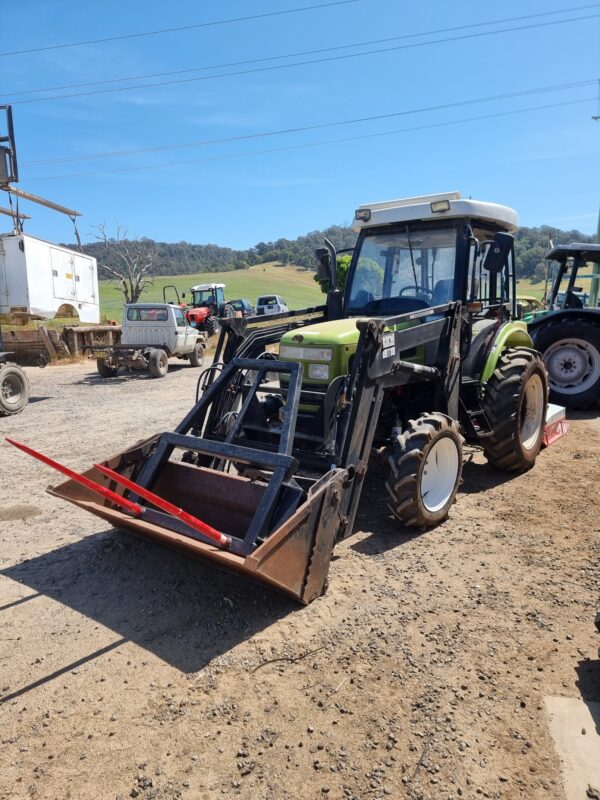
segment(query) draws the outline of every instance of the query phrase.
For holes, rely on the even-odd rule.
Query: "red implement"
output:
[[[229,537],[175,505],[142,486],[132,481],[108,467],[96,463],[94,467],[119,484],[140,496],[162,510],[175,517],[213,541],[221,547],[227,548],[231,541]]]
[[[122,508],[137,517],[142,516],[144,509],[140,506],[136,504],[90,479],[74,471],[54,460],[42,454],[30,447],[9,438],[5,437],[6,441],[21,450],[51,467],[62,473],[74,481],[82,485],[107,499],[114,504]]]

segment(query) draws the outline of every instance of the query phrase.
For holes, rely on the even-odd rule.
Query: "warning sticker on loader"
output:
[[[383,334],[382,342],[383,350],[382,357],[385,358],[393,357],[395,354],[395,339],[393,333]]]

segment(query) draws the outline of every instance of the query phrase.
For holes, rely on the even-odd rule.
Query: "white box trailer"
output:
[[[81,322],[98,323],[100,319],[97,263],[95,258],[23,233],[0,233],[0,317],[13,319],[28,318],[78,317]]]

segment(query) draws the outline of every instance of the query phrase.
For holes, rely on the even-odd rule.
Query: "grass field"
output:
[[[306,307],[324,302],[324,296],[313,278],[314,272],[292,267],[284,267],[271,263],[254,266],[246,270],[222,273],[202,273],[179,276],[161,276],[155,278],[155,283],[140,297],[140,302],[162,301],[164,286],[172,284],[176,286],[180,294],[186,292],[186,300],[190,299],[189,291],[192,286],[200,283],[211,282],[226,284],[225,294],[228,299],[248,298],[255,306],[258,295],[270,293],[279,294],[285,299],[290,309]],[[101,318],[122,320],[123,296],[119,290],[116,281],[104,281],[99,283],[101,314]],[[174,298],[171,291],[171,296],[167,295],[168,300]]]
[[[545,280],[535,282],[525,279],[519,279],[517,283],[517,295],[531,295],[541,300],[544,294]],[[579,274],[590,276],[591,271],[591,267],[579,269],[576,286],[585,292],[590,293],[591,289],[591,281],[590,277],[579,277]],[[561,283],[560,291],[566,289],[567,285],[567,280],[565,277]],[[551,280],[548,285],[548,293],[553,286]]]

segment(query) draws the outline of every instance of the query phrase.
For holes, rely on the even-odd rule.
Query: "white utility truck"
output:
[[[193,367],[202,366],[205,343],[205,337],[194,328],[188,325],[184,313],[180,307],[166,303],[136,303],[125,305],[124,310],[120,345],[89,347],[91,357],[96,359],[99,374],[104,378],[114,377],[120,367],[139,370],[147,369],[152,377],[157,378],[166,376],[168,369],[168,358],[173,357],[188,360]]]
[[[98,323],[100,318],[97,267],[96,259],[83,253],[22,233],[2,233],[0,237],[0,319],[13,322],[60,317],[78,317],[81,322]]]

